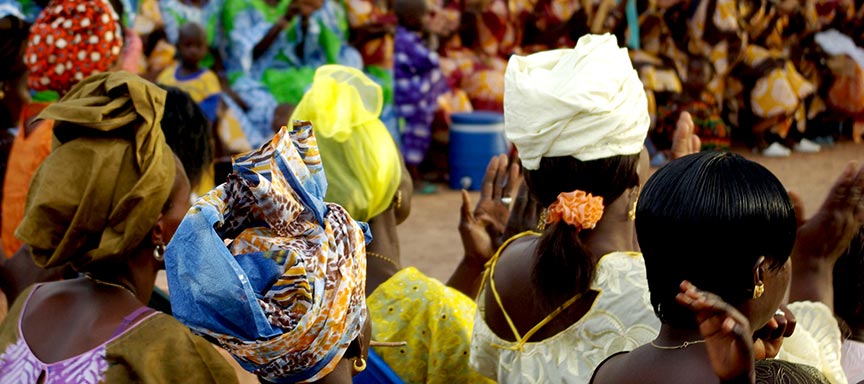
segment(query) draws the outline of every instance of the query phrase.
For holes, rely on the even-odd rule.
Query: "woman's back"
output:
[[[552,311],[542,298],[533,293],[535,289],[531,285],[531,258],[522,253],[536,242],[536,237],[514,242],[502,252],[501,260],[493,259],[492,272],[478,299],[478,307],[472,341],[471,365],[476,370],[501,382],[587,382],[596,366],[609,355],[644,344],[656,336],[659,325],[648,300],[644,264],[640,254],[629,252],[614,252],[603,256],[598,263],[591,288],[586,294],[574,296],[566,302],[573,302],[558,313]],[[518,333],[518,337],[510,326],[511,322]]]
[[[0,383],[50,383],[73,382],[80,383],[115,382],[235,382],[237,377],[220,354],[204,340],[191,334],[189,330],[171,317],[142,306],[130,294],[128,300],[118,300],[109,292],[98,292],[94,294],[84,286],[85,282],[80,279],[34,286],[18,298],[0,329]]]

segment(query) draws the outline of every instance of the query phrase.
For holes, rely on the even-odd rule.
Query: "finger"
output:
[[[785,304],[779,308],[785,313],[786,320],[785,318],[786,324],[784,332],[784,337],[788,337],[792,336],[797,325],[797,320],[793,312],[787,308]]]
[[[463,222],[469,222],[473,221],[473,214],[471,210],[471,204],[470,197],[466,189],[461,190],[462,198],[461,214],[461,218]]]
[[[520,172],[520,167],[517,162],[513,162],[510,166],[507,181],[507,185],[505,186],[504,195],[506,197],[510,197],[515,196],[518,189],[522,182],[522,178]]]
[[[502,155],[497,156],[497,165],[494,182],[492,198],[494,201],[499,199],[504,196],[502,195],[508,172],[507,171],[507,164],[506,155],[502,154]]]
[[[495,180],[495,173],[497,169],[498,165],[498,161],[499,157],[495,156],[488,163],[486,172],[484,176],[481,189],[480,200],[487,200],[491,198],[493,191],[494,184]]]
[[[695,134],[694,133],[692,137],[691,135],[691,149],[692,153],[699,152],[701,149],[701,139]]]
[[[799,227],[804,224],[805,220],[805,216],[804,203],[803,199],[796,191],[789,190],[788,194],[793,206],[795,213],[797,223]]]

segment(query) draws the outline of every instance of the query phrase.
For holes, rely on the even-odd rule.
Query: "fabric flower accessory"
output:
[[[588,229],[593,229],[602,217],[604,206],[602,197],[596,197],[579,189],[571,192],[563,192],[559,194],[557,200],[548,207],[546,219],[546,224],[552,224],[562,220],[569,225],[576,227],[577,230]]]

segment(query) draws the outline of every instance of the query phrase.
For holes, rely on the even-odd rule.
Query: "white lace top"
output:
[[[484,320],[485,313],[484,296],[488,292],[484,289],[480,294],[473,332],[470,359],[471,367],[484,375],[503,383],[588,383],[596,366],[614,353],[631,350],[654,339],[659,331],[660,323],[653,311],[650,301],[644,261],[640,253],[616,252],[603,256],[598,263],[591,289],[599,292],[592,307],[581,319],[556,335],[538,342],[513,342],[504,340],[493,333]]]
[[[800,301],[791,303],[787,306],[795,316],[797,323],[792,336],[785,338],[776,359],[812,366],[820,370],[832,384],[844,384],[848,382],[841,363],[841,336],[839,327],[831,309],[821,302]]]

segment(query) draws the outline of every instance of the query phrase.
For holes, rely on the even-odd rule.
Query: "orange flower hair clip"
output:
[[[577,230],[586,229],[593,229],[602,217],[604,206],[602,197],[596,197],[579,189],[571,192],[563,192],[559,194],[557,200],[549,206],[546,218],[546,224],[552,224],[562,220],[569,225],[576,227]]]

